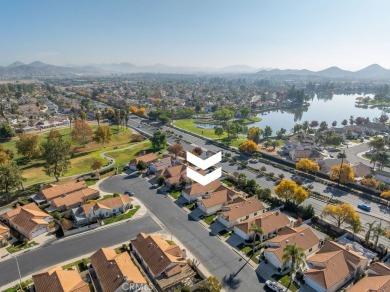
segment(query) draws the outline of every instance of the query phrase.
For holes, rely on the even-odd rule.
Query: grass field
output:
[[[143,151],[149,152],[152,151],[152,145],[150,141],[148,140],[144,140],[146,141],[141,142],[133,147],[131,148],[117,151],[107,152],[106,154],[107,156],[115,159],[116,161],[116,165],[125,163],[130,161],[136,157]]]
[[[130,219],[140,208],[139,204],[132,209],[126,213],[112,218],[110,218],[103,220],[105,225],[120,221],[128,219]]]
[[[227,133],[225,133],[220,137],[216,135],[215,136],[214,129],[208,129],[198,128],[195,124],[195,120],[191,119],[187,119],[185,120],[180,120],[174,121],[174,125],[177,127],[208,138],[213,139],[226,145],[231,145],[229,146],[237,147],[243,142],[246,140],[245,138],[240,136],[238,139],[234,140],[230,140],[226,137],[228,137]]]
[[[100,157],[101,153],[110,151],[114,148],[124,148],[132,144],[130,143],[131,129],[124,129],[118,132],[117,126],[111,126],[111,130],[113,134],[111,142],[109,143],[103,148],[102,145],[92,141],[83,147],[72,141],[73,154],[71,160],[71,166],[65,176],[71,176],[91,171],[90,167],[94,159],[102,159],[106,163],[109,161]],[[15,143],[16,144],[17,139],[13,139],[13,140],[3,143],[4,148],[12,150],[14,153],[14,158],[20,166],[23,172],[23,175],[26,179],[25,184],[27,185],[47,180],[54,179],[48,176],[43,172],[44,160],[40,159],[35,159],[29,162],[27,162],[17,154]],[[71,141],[71,130],[68,128],[58,129],[64,140]],[[41,143],[45,141],[48,134],[48,132],[43,132],[39,134]],[[125,156],[119,158],[116,164],[124,163],[126,159]],[[94,130],[98,127],[93,124],[92,129]],[[130,149],[125,153],[131,153]],[[128,161],[132,158],[130,157]]]

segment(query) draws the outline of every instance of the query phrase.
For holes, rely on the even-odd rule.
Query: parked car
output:
[[[133,195],[134,197],[135,193],[129,190],[127,190],[123,193],[126,194],[132,197]]]
[[[273,282],[269,280],[268,279],[265,283],[267,287],[271,289],[273,291],[279,292],[283,292],[285,290],[282,287],[281,288],[277,282]]]
[[[363,204],[359,204],[358,207],[358,208],[363,210],[369,212],[371,211],[371,207],[367,205]]]

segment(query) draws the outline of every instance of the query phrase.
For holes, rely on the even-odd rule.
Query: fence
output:
[[[89,225],[82,227],[80,227],[76,229],[73,229],[68,231],[64,231],[64,235],[65,237],[68,236],[80,233],[86,231],[94,229],[100,226],[99,222],[94,224]]]

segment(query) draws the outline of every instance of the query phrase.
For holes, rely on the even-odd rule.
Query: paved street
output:
[[[313,184],[313,191],[316,191],[326,196],[335,198],[347,202],[356,208],[365,227],[368,222],[383,220],[384,225],[388,225],[390,221],[390,210],[387,206],[369,201],[352,194],[333,188],[329,187],[315,181]],[[191,150],[195,147],[191,143],[215,152],[221,151],[222,149],[210,143],[203,139],[187,134],[182,131],[169,127],[163,126],[163,131],[172,131],[182,136],[182,143],[184,150]],[[249,179],[255,179],[260,186],[272,189],[275,187],[275,183],[271,180],[261,177],[247,169],[241,169],[236,165],[232,165],[229,163],[220,163],[223,170],[231,173],[238,171],[246,174]],[[282,173],[284,174],[286,179],[291,179],[293,175],[291,173],[261,162],[255,162],[249,161],[249,165],[254,168],[260,169],[264,165],[269,173],[271,170],[276,176]],[[129,126],[138,130],[144,131],[152,135],[155,129],[151,127],[142,126],[142,128],[138,128],[139,122],[142,121],[150,123],[148,120],[132,116],[129,122]],[[313,198],[310,198],[303,203],[306,204],[312,204],[317,214],[320,214],[326,203]],[[358,153],[363,152],[366,146],[365,144],[360,144],[356,150],[351,150],[356,147],[346,148],[352,157],[354,152]],[[355,207],[360,203],[364,203],[371,206],[371,212],[367,213]],[[389,240],[385,238],[381,238],[379,242],[386,245],[389,245]],[[228,152],[240,159],[240,157],[234,152],[223,150],[224,152]],[[175,139],[168,138],[168,143],[175,143]],[[305,182],[307,184],[312,182]]]
[[[73,237],[62,239],[42,248],[35,249],[17,256],[21,272],[22,278],[26,276],[59,264],[64,262],[93,252],[102,247],[107,247],[117,245],[136,237],[139,232],[155,232],[162,229],[149,215],[142,218],[125,223],[102,229],[88,233],[82,233]],[[1,287],[18,279],[18,273],[16,263],[14,258],[8,256],[10,259],[0,262],[0,287]]]
[[[174,236],[184,244],[186,248],[190,249],[192,254],[209,270],[209,272],[219,278],[224,287],[228,291],[263,291],[264,282],[249,265],[234,251],[215,237],[210,235],[208,231],[200,224],[189,217],[187,213],[162,194],[158,194],[144,178],[120,175],[107,179],[100,184],[100,190],[108,192],[122,192],[129,189],[135,192],[135,196],[141,200],[145,205],[167,228],[171,230]]]

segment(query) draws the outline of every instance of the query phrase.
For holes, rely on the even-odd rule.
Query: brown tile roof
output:
[[[224,211],[218,212],[222,215],[225,216],[226,221],[230,222],[243,217],[248,216],[256,212],[263,210],[265,208],[262,202],[255,198],[251,198],[240,202],[228,205],[223,208]]]
[[[18,226],[25,231],[29,233],[34,230],[37,225],[48,225],[48,222],[43,219],[47,218],[52,216],[42,211],[37,207],[35,203],[31,203],[22,207],[15,208],[16,209],[6,213],[5,217],[14,224]],[[13,216],[10,216],[10,212],[11,214]]]
[[[269,243],[279,244],[279,247],[271,247],[266,250],[266,252],[273,252],[281,263],[282,261],[283,250],[286,245],[296,244],[299,247],[304,251],[305,251],[314,246],[319,244],[319,239],[311,229],[308,225],[307,227],[300,227],[296,228],[284,227],[279,233],[279,235],[274,238],[267,241]]]
[[[8,236],[5,235],[8,234],[10,230],[9,228],[1,223],[0,224],[0,240],[2,239],[6,239]]]
[[[91,257],[91,263],[95,271],[101,285],[103,292],[111,292],[116,291],[117,288],[126,281],[132,281],[136,284],[145,284],[147,283],[145,279],[142,275],[138,268],[131,259],[129,254],[125,252],[117,255],[114,249],[105,248],[101,248],[95,253]]]
[[[158,159],[158,158],[154,153],[150,153],[148,154],[142,155],[134,159],[133,162],[136,164],[138,164],[138,162],[143,161],[146,163],[151,163],[149,162],[157,161]]]
[[[334,251],[340,251],[340,250],[344,251],[347,260],[351,261],[353,264],[357,265],[359,264],[361,260],[366,260],[366,258],[357,252],[347,246],[345,246],[333,241],[326,241],[324,245],[319,252],[320,253],[324,253]]]
[[[99,209],[106,209],[111,210],[111,209],[120,207],[127,203],[132,202],[132,199],[127,195],[121,195],[117,197],[113,197],[95,202],[89,203],[82,206],[81,207],[86,215],[89,216],[90,212],[90,208],[93,208],[95,212]]]
[[[167,268],[178,264],[181,265],[186,264],[186,260],[182,256],[182,251],[179,246],[175,245],[169,245],[163,237],[152,235],[148,235],[143,233],[139,233],[135,239],[131,241],[132,245],[138,252],[144,261],[150,269],[155,276],[157,276],[164,272]],[[166,272],[170,273],[169,270]]]
[[[45,189],[41,190],[41,194],[46,200],[50,200],[60,196],[64,194],[68,194],[82,189],[87,188],[87,186],[83,180],[79,182],[74,181],[72,182],[60,185],[54,185]]]
[[[390,291],[390,275],[385,275],[383,276],[367,276],[362,279],[351,288],[346,291],[350,292],[383,292]]]
[[[318,253],[309,258],[308,262],[320,263],[326,267],[315,267],[305,272],[306,277],[308,277],[321,286],[327,289],[331,288],[354,272],[354,268],[346,259],[342,250],[338,251],[333,251],[322,253]]]
[[[201,200],[203,204],[206,208],[227,202],[231,200],[235,195],[239,195],[235,191],[226,188],[226,189],[214,192],[210,194],[208,194],[206,198],[202,198]]]
[[[172,164],[172,160],[171,157],[166,157],[168,158],[164,158],[157,162],[156,162],[152,164],[156,167],[157,171],[165,169],[171,165]]]
[[[83,203],[85,198],[92,197],[95,195],[97,196],[99,195],[99,191],[91,188],[84,188],[86,189],[79,190],[63,196],[59,197],[56,198],[52,200],[52,204],[57,207],[63,206],[68,207],[74,205],[78,203]]]
[[[41,211],[39,207],[33,202],[28,204],[27,204],[23,206],[20,206],[2,215],[3,218],[8,220],[20,213],[21,209],[22,208],[30,210]]]
[[[200,184],[196,183],[192,184],[189,188],[183,190],[187,195],[191,196],[195,196],[201,194],[218,190],[222,190],[221,186],[222,187],[225,188],[218,179],[204,186]]]
[[[369,267],[369,270],[378,275],[390,275],[390,267],[383,263],[377,262],[373,264]]]
[[[316,263],[320,263],[326,267],[324,268],[314,267],[306,272],[305,274],[323,287],[328,288],[332,287],[347,277],[351,273],[355,270],[352,264],[356,266],[363,260],[366,260],[366,258],[346,246],[344,246],[332,241],[326,241],[323,247],[314,255],[306,261],[313,263],[316,267]]]
[[[37,292],[48,292],[46,291],[55,292],[90,292],[89,287],[87,283],[82,280],[77,270],[64,270],[60,267],[55,267],[49,270],[32,276],[34,282],[35,288]]]
[[[164,169],[163,173],[161,174],[167,177],[171,177],[178,176],[183,173],[186,174],[186,168],[188,168],[184,165],[180,164],[181,165],[178,165]]]
[[[249,234],[251,225],[253,223],[255,224],[263,230],[264,234],[268,234],[268,233],[290,225],[290,221],[288,217],[279,211],[274,211],[270,212],[267,212],[263,214],[250,218],[236,225],[236,227],[240,229],[247,234]]]

